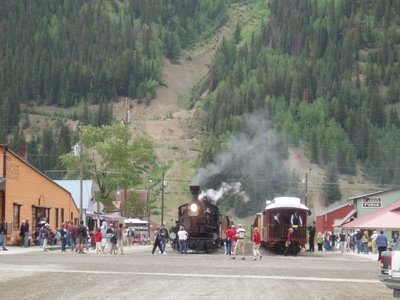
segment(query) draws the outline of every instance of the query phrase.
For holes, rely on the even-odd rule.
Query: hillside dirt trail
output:
[[[188,200],[190,196],[188,187],[196,172],[193,163],[200,154],[200,137],[202,121],[206,113],[200,109],[194,108],[188,111],[184,106],[184,99],[192,87],[208,74],[208,67],[220,43],[235,27],[237,21],[236,17],[218,31],[214,38],[204,45],[184,54],[173,63],[165,57],[163,61],[162,84],[156,91],[156,96],[149,105],[139,104],[128,98],[128,106],[131,112],[131,122],[128,126],[135,133],[141,133],[149,137],[153,142],[159,165],[165,164],[169,165],[164,177],[168,184],[164,187],[166,196],[165,219],[167,224],[173,221],[176,216],[176,210],[178,205]],[[320,214],[324,211],[323,184],[325,173],[323,169],[311,163],[302,151],[291,149],[285,165],[287,169],[296,173],[300,178],[304,178],[307,172],[308,178],[308,187],[309,205],[315,214]],[[355,177],[349,178],[341,177],[340,184],[343,194],[342,199],[347,199],[351,197],[365,193],[366,189],[372,189],[365,181],[360,173]],[[116,119],[124,119],[126,110],[126,99],[124,98],[114,105],[114,111]],[[242,17],[246,12],[242,11],[236,16]],[[191,59],[186,59],[189,55]]]
[[[186,202],[190,196],[189,189],[190,181],[194,177],[195,168],[191,166],[200,153],[200,142],[199,135],[201,130],[202,118],[205,114],[199,109],[194,108],[189,110],[185,109],[184,99],[192,87],[208,74],[208,66],[211,62],[214,54],[223,38],[234,28],[232,21],[220,29],[212,40],[208,41],[207,45],[195,49],[183,55],[172,63],[168,58],[163,58],[162,85],[156,91],[156,96],[149,105],[140,104],[129,99],[128,106],[131,112],[131,122],[128,126],[135,133],[141,133],[149,137],[153,142],[158,165],[169,164],[165,177],[167,183],[165,190],[170,205],[166,205],[165,212],[167,225],[176,215],[177,203]],[[113,108],[117,119],[124,119],[127,105],[124,97]],[[185,59],[190,56],[190,59]]]

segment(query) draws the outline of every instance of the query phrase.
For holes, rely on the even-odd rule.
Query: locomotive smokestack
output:
[[[188,188],[190,188],[190,191],[192,195],[192,199],[194,200],[198,200],[198,196],[200,192],[200,186],[194,185],[192,185]]]

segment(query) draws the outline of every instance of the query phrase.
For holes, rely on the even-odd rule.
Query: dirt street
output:
[[[233,260],[219,251],[208,254],[195,254],[181,255],[169,249],[166,255],[151,255],[151,246],[136,246],[125,247],[125,255],[97,255],[93,250],[86,254],[62,253],[58,250],[42,252],[39,248],[13,252],[12,248],[6,253],[0,251],[0,268],[2,272],[0,279],[1,299],[8,299],[164,299],[297,299],[382,299],[392,299],[391,291],[378,281],[379,263],[372,257],[335,253],[314,253],[302,252],[297,257],[287,256],[278,256],[264,251],[262,260],[253,261],[250,252],[244,261],[240,259]]]

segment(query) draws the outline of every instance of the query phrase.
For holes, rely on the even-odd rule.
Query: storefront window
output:
[[[61,208],[61,223],[64,223],[64,208]]]
[[[19,229],[20,221],[20,207],[22,207],[18,204],[14,204],[13,215],[13,228],[14,230],[18,230]]]

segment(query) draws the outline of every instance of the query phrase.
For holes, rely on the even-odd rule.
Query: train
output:
[[[276,197],[271,201],[267,201],[264,209],[256,215],[252,228],[256,227],[260,230],[261,240],[261,246],[278,254],[287,254],[289,249],[290,254],[296,255],[300,252],[302,247],[304,248],[307,241],[307,217],[311,214],[311,210],[305,205],[301,203],[301,199],[296,197]],[[288,231],[291,226],[294,230],[294,241],[288,250],[287,244]]]
[[[225,231],[232,225],[228,216],[222,215],[217,205],[213,204],[209,198],[205,197],[199,199],[200,191],[200,187],[193,185],[189,187],[192,197],[191,201],[178,207],[178,218],[175,225],[171,228],[169,237],[171,242],[171,245],[174,250],[178,250],[179,245],[177,235],[180,225],[184,227],[188,234],[187,244],[187,248],[189,251],[198,253],[203,252],[207,253],[220,247],[223,245],[224,235]]]

